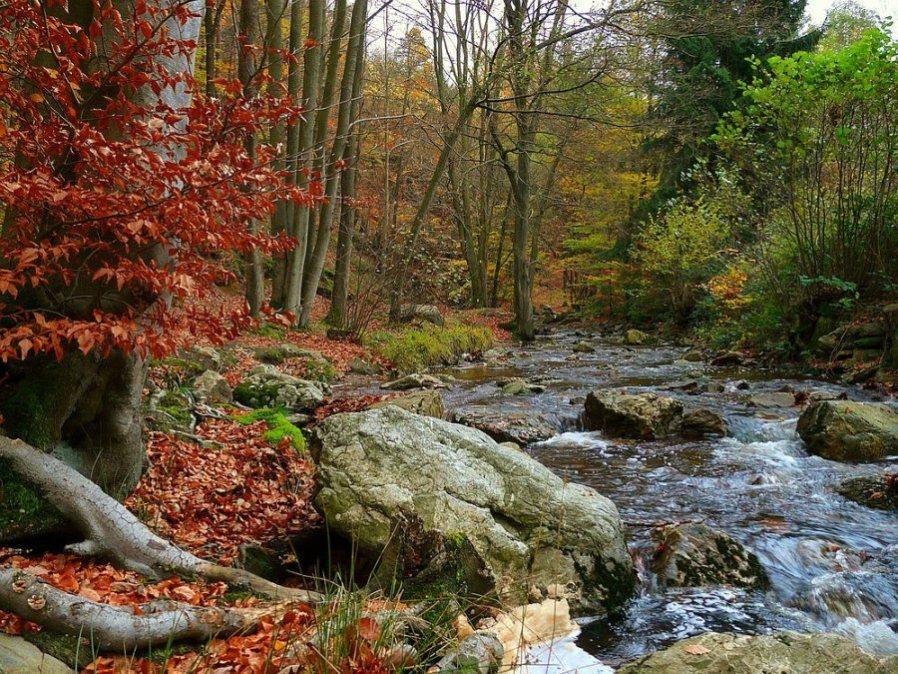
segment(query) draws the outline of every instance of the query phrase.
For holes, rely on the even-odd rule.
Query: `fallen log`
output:
[[[222,566],[197,557],[155,534],[122,504],[107,494],[96,484],[65,463],[18,440],[0,437],[0,459],[8,461],[12,469],[31,483],[86,539],[68,548],[80,555],[101,556],[124,568],[152,578],[177,575],[225,582],[277,600],[316,603],[323,596],[313,591],[281,586],[242,569]],[[251,628],[265,612],[180,606],[175,609],[138,615],[129,610],[97,603],[61,591],[28,574],[8,568],[0,568],[0,609],[10,611],[36,623],[67,634],[90,635],[104,648],[136,647],[169,640],[202,638]]]

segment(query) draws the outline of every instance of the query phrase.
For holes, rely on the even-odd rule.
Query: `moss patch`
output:
[[[248,425],[262,420],[267,424],[269,429],[264,435],[266,440],[276,446],[285,438],[289,438],[294,448],[299,452],[306,452],[306,442],[301,430],[289,421],[283,409],[259,408],[248,413],[235,416],[236,421],[244,425]]]
[[[66,523],[57,510],[41,497],[37,488],[14,471],[7,460],[0,460],[0,541],[11,542],[24,539],[61,528]]]
[[[443,327],[428,326],[395,332],[381,331],[366,337],[365,342],[379,355],[393,363],[397,369],[403,372],[411,372],[434,366],[454,364],[464,353],[479,353],[492,347],[494,342],[493,334],[488,328],[461,324],[454,324]]]

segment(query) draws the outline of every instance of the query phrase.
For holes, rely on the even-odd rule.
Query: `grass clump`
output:
[[[479,353],[490,348],[494,341],[493,333],[486,327],[458,324],[452,324],[444,327],[428,326],[403,330],[398,332],[380,331],[373,333],[365,339],[366,344],[380,356],[392,362],[397,369],[403,372],[411,372],[431,367],[456,363],[464,353]]]
[[[280,445],[284,438],[289,438],[292,445],[299,452],[305,452],[306,442],[301,430],[289,421],[283,409],[269,408],[260,408],[234,417],[237,422],[244,425],[248,425],[263,420],[267,425],[269,430],[263,435],[266,440],[276,446]]]

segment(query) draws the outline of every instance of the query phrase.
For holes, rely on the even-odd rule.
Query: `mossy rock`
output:
[[[192,412],[193,404],[189,395],[182,391],[174,390],[167,390],[160,396],[151,398],[146,415],[148,426],[151,430],[155,430],[163,432],[179,431],[191,433],[196,422]]]
[[[809,452],[831,460],[865,462],[882,460],[887,456],[898,453],[898,408],[881,403],[871,403],[837,400],[820,402],[810,405],[800,416],[797,426],[798,433],[805,442]]]
[[[261,408],[245,414],[234,417],[239,423],[246,425],[259,421],[264,421],[269,427],[264,436],[266,440],[275,446],[279,446],[284,438],[288,438],[295,449],[299,452],[306,452],[306,442],[302,430],[288,420],[285,410],[281,409]]]
[[[840,483],[835,489],[838,494],[851,501],[870,508],[889,511],[898,511],[898,483],[884,475],[862,476],[847,479]]]

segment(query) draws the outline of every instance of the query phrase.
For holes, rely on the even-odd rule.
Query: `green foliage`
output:
[[[412,372],[430,367],[455,363],[465,353],[478,353],[490,348],[495,340],[489,328],[460,324],[453,324],[442,327],[428,325],[420,328],[411,328],[397,332],[387,331],[379,331],[365,337],[365,343],[379,355],[393,363],[397,369],[403,372]]]
[[[262,420],[267,424],[269,429],[264,436],[267,441],[276,446],[280,445],[283,438],[289,438],[294,448],[299,452],[305,452],[306,442],[301,430],[287,419],[286,413],[284,409],[260,408],[244,414],[234,416],[235,420],[244,425],[248,425]]]

